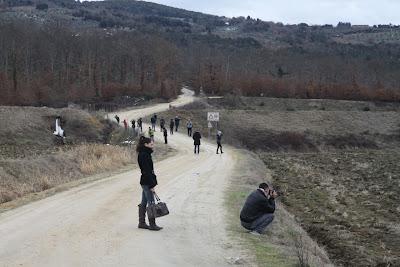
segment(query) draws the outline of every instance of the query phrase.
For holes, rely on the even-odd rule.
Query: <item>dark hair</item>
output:
[[[259,186],[259,188],[266,189],[270,186],[268,184],[263,182],[263,184],[262,182]]]
[[[145,146],[145,144],[148,144],[152,142],[152,140],[151,139],[144,136],[140,136],[139,141],[136,147],[136,152],[140,152]]]

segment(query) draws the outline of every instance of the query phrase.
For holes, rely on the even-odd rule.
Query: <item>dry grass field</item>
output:
[[[326,249],[332,261],[339,266],[400,266],[400,260],[400,218],[399,193],[400,183],[399,170],[400,152],[400,104],[396,103],[285,99],[231,97],[220,99],[209,99],[159,115],[168,118],[178,115],[184,119],[191,118],[194,122],[195,128],[200,130],[204,136],[208,135],[206,111],[219,111],[221,119],[219,126],[224,134],[224,142],[256,152],[266,165],[271,181],[281,192],[280,201],[310,235],[315,240]],[[240,204],[246,195],[241,193],[234,199]],[[214,138],[216,129],[213,129],[210,138]],[[249,181],[249,185],[256,183]]]
[[[0,161],[0,174],[1,178],[0,187],[0,203],[7,202],[30,193],[34,193],[43,191],[64,183],[79,179],[86,176],[117,169],[125,166],[134,162],[134,153],[129,153],[128,149],[115,146],[108,146],[100,144],[89,144],[76,146],[64,151],[54,152],[48,155],[42,155],[35,157],[29,157],[17,159],[4,159]]]
[[[100,116],[93,115],[81,110],[71,109],[59,109],[24,107],[0,107],[0,204],[56,187],[63,184],[81,179],[85,177],[106,172],[121,170],[132,164],[136,164],[136,154],[133,147],[117,145],[127,138],[131,138],[127,132],[119,128],[114,124],[105,120]],[[56,145],[53,134],[55,117],[62,116],[67,136],[65,145]],[[172,152],[170,148],[162,146],[157,149],[156,158],[161,158]]]

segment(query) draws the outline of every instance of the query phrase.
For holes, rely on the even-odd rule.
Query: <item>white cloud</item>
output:
[[[199,1],[195,0],[154,0],[154,2],[184,9],[229,17],[250,15],[251,17],[263,19],[263,20],[287,23],[296,23],[305,22],[311,24],[336,24],[340,21],[356,24],[367,24],[371,25],[378,24],[400,24],[400,15],[397,14],[400,9],[400,1],[396,0],[382,0],[378,1],[374,0],[283,0],[279,1],[275,0],[206,0]]]

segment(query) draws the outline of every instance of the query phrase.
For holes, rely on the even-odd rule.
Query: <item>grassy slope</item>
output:
[[[118,170],[123,170],[136,162],[136,156],[133,147],[123,147],[116,145],[104,145],[105,141],[112,141],[117,144],[123,139],[128,138],[129,134],[99,117],[94,116],[84,111],[72,109],[58,109],[23,107],[0,107],[0,204],[26,196],[34,199],[39,192],[56,188],[66,183],[74,182],[82,178],[105,172],[112,172]],[[57,115],[62,115],[67,136],[65,146],[58,146],[54,145],[53,129],[54,119]],[[156,157],[163,157],[173,152],[169,147],[160,147]],[[14,206],[9,203],[7,207]]]

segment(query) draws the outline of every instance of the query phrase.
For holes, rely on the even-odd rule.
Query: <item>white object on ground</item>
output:
[[[57,136],[64,137],[64,131],[61,127],[60,124],[60,120],[58,117],[56,120],[55,131],[52,133]]]

